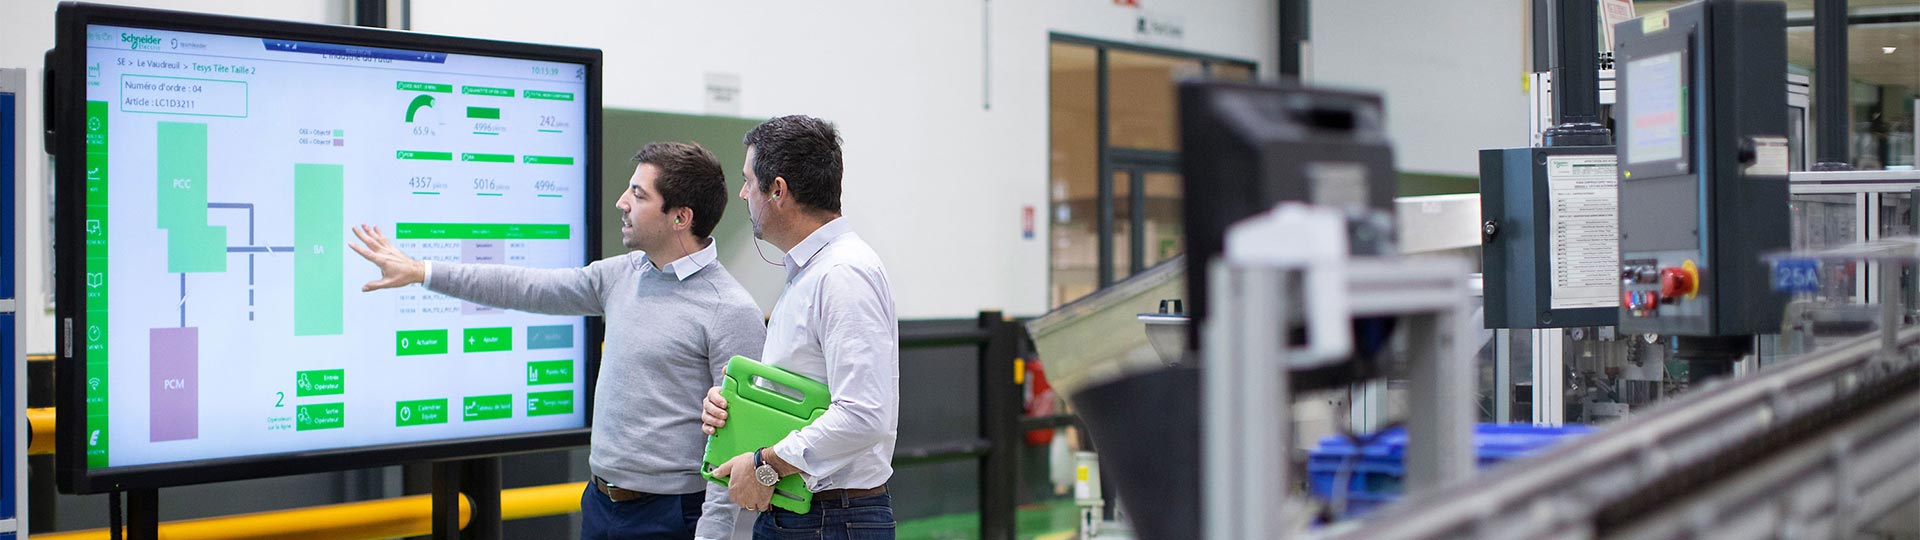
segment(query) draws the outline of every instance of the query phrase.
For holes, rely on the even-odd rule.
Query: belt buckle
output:
[[[608,483],[602,478],[595,476],[593,482],[595,489],[600,492],[609,499],[609,502],[617,503],[622,501],[615,495],[617,488]]]

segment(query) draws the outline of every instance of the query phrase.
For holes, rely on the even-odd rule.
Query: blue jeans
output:
[[[811,511],[806,514],[798,514],[778,508],[760,514],[755,524],[753,538],[760,540],[894,540],[896,524],[891,508],[891,495],[883,494],[853,499],[813,500]]]
[[[581,505],[582,515],[581,540],[689,540],[694,538],[697,523],[701,515],[704,491],[681,495],[660,495],[615,503],[589,483],[582,496]]]

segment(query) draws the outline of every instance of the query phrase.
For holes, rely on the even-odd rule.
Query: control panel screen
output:
[[[1683,158],[1686,126],[1684,59],[1682,53],[1677,51],[1628,61],[1626,65],[1626,98],[1631,106],[1627,132],[1626,155],[1628,163],[1637,164]]]
[[[85,29],[85,325],[73,334],[84,346],[86,467],[93,469],[571,430],[586,427],[587,318],[513,312],[464,302],[414,287],[368,294],[359,289],[380,271],[348,250],[354,224],[376,225],[407,254],[427,260],[577,268],[589,257],[587,65],[553,61],[94,24]]]

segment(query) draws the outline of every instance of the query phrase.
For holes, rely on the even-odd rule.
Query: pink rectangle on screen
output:
[[[196,439],[198,435],[198,328],[183,327],[179,328],[155,328],[150,330],[150,441],[155,442]]]

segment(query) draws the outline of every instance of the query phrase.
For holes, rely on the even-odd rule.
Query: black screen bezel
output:
[[[559,62],[586,66],[586,170],[584,243],[588,262],[600,258],[600,191],[595,186],[602,174],[601,89],[603,57],[601,50],[423,34],[377,29],[68,2],[60,4],[56,17],[56,46],[47,65],[52,90],[49,95],[48,142],[56,163],[55,243],[57,276],[79,276],[85,273],[84,226],[84,146],[86,27],[94,24],[249,37],[284,39]],[[56,388],[56,477],[61,491],[84,494],[344,470],[582,446],[588,444],[604,326],[599,317],[586,318],[584,427],[517,434],[279,453],[94,469],[86,467],[84,345],[76,348],[72,328],[86,328],[83,279],[56,279],[56,329],[60,350]]]

